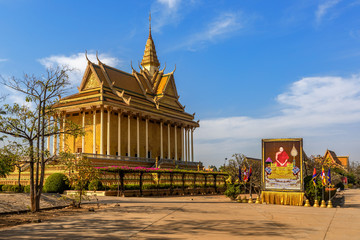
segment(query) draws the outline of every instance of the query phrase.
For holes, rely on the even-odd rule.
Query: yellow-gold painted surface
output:
[[[261,196],[262,202],[264,202],[272,204],[286,205],[301,206],[303,205],[304,197],[304,193],[302,192],[285,192],[267,191],[262,191]]]

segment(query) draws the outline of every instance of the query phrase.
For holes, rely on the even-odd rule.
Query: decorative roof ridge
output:
[[[134,77],[131,73],[126,72],[116,68],[103,63],[102,64],[103,66],[111,69],[118,72],[128,75]]]

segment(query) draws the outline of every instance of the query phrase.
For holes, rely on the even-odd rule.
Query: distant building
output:
[[[324,155],[324,159],[331,159],[332,162],[338,165],[343,167],[344,169],[348,171],[349,169],[349,156],[337,156],[335,152],[327,149]]]

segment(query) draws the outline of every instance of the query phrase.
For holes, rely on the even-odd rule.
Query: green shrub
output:
[[[227,188],[224,194],[232,200],[235,200],[238,196],[240,193],[239,185],[237,184],[229,184],[228,183]]]
[[[322,187],[321,179],[318,177],[316,182],[316,186],[315,187],[312,179],[312,175],[309,175],[304,178],[305,195],[308,200],[309,200],[311,205],[313,205],[316,197],[315,190],[316,190],[317,195],[317,199],[320,203],[321,200],[322,194],[323,185]]]
[[[26,185],[24,188],[24,192],[26,193],[30,193],[30,185]]]
[[[62,193],[69,188],[69,183],[68,179],[64,174],[60,173],[54,173],[47,178],[44,186],[44,190],[45,192],[54,193]]]
[[[11,190],[12,192],[16,192],[19,193],[24,191],[24,187],[22,186],[16,185],[12,185]]]
[[[3,185],[2,187],[2,191],[12,191],[12,186],[14,185]]]
[[[352,183],[348,183],[348,188],[351,188],[349,189],[353,188],[353,184]]]
[[[94,180],[90,182],[88,186],[88,190],[94,191],[103,190],[104,188],[102,182],[99,180]]]
[[[19,185],[2,185],[1,189],[2,191],[13,192],[22,192],[24,191],[24,187],[22,186],[19,187]]]
[[[125,190],[139,190],[140,189],[140,185],[136,184],[128,184],[124,186]],[[117,188],[116,189],[117,191]]]

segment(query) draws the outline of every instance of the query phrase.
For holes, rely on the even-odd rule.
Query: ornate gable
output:
[[[96,76],[94,75],[96,74],[90,73],[86,81],[83,89],[81,90],[87,90],[95,88],[99,88],[100,86],[100,84]]]

